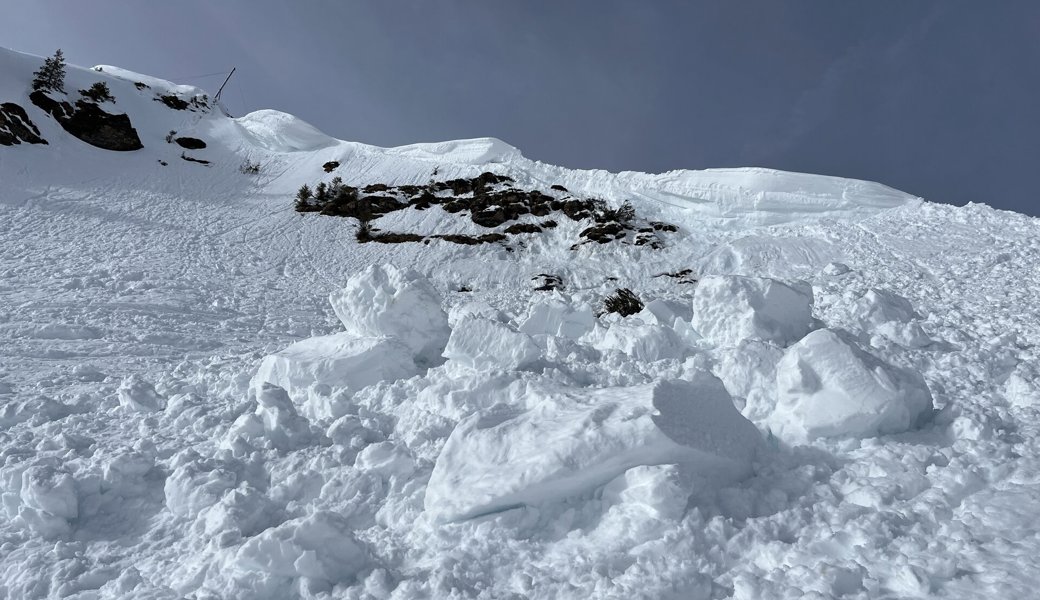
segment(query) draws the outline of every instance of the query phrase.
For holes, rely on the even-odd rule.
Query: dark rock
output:
[[[539,284],[533,289],[536,291],[551,291],[565,288],[562,278],[556,275],[548,274],[539,274],[531,279]]]
[[[2,103],[0,107],[0,145],[9,146],[24,142],[30,144],[48,144],[46,140],[41,137],[40,132],[36,125],[31,121],[26,112],[20,105],[12,103]]]
[[[393,244],[424,241],[425,237],[421,235],[408,233],[383,233],[369,236],[367,240],[358,239],[363,243],[365,241],[388,244]]]
[[[198,163],[204,165],[211,165],[210,161],[202,159],[193,158],[182,153],[180,156],[183,160],[190,162]]]
[[[330,173],[341,165],[338,161],[329,161],[322,165],[323,169],[326,173]]]
[[[579,233],[579,237],[584,238],[588,241],[602,244],[624,238],[627,234],[628,228],[624,225],[620,223],[601,223],[588,228]]]
[[[542,229],[538,224],[524,223],[516,223],[504,229],[504,233],[509,234],[532,233],[538,233],[542,231]]]
[[[204,149],[208,146],[203,140],[191,137],[180,137],[173,140],[179,145],[184,148],[192,150]]]
[[[550,187],[551,191],[552,190],[564,192],[568,192],[567,187],[566,189],[563,185],[555,184]]]
[[[661,273],[654,276],[655,277],[668,277],[677,280],[677,283],[684,284],[693,284],[697,282],[697,280],[693,273],[692,269],[687,268],[672,272]]]
[[[474,245],[504,241],[506,236],[499,233],[491,233],[478,236],[472,236],[461,234],[447,234],[430,236],[431,238],[440,239],[450,242],[463,245]]]
[[[168,107],[175,110],[187,110],[191,104],[175,95],[160,95],[154,100],[161,102]]]
[[[135,87],[139,90],[150,89],[150,86],[142,82],[134,82]]]
[[[33,103],[56,119],[66,131],[82,141],[99,148],[115,151],[130,151],[144,148],[127,114],[114,115],[104,111],[95,104],[77,100],[75,107],[67,102],[59,102],[51,98],[41,91],[31,93],[30,98]]]

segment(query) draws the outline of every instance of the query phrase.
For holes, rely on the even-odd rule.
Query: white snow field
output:
[[[145,148],[115,153],[80,142],[28,100],[29,81],[43,59],[0,49],[0,101],[22,106],[49,144],[0,146],[0,599],[583,598],[1036,598],[1040,583],[1040,220],[975,204],[959,208],[926,202],[875,183],[757,169],[679,171],[657,175],[568,170],[529,160],[500,140],[478,139],[386,149],[332,139],[288,114],[265,110],[234,119],[208,107],[175,111],[156,95],[190,100],[202,91],[108,67],[68,70],[68,94],[105,80],[116,100],[102,108],[129,116]],[[619,242],[571,247],[582,224],[570,221],[512,244],[358,243],[356,220],[293,211],[295,190],[339,175],[347,185],[402,185],[476,176],[486,171],[511,176],[517,187],[547,191],[554,185],[679,226],[658,249]],[[436,207],[396,211],[379,220],[426,233],[472,233],[478,225]],[[646,304],[636,315],[601,314],[605,296],[628,287]],[[165,140],[170,131],[206,141],[205,149],[187,150]],[[534,290],[543,275],[560,277],[559,290]],[[256,174],[239,171],[246,160],[260,164]]]

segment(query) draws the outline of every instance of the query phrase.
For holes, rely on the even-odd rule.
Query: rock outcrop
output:
[[[12,103],[2,103],[0,107],[0,145],[9,146],[23,143],[34,144],[48,144],[46,140],[41,137],[39,129],[29,118],[24,109],[19,105]]]
[[[74,105],[66,101],[55,100],[41,91],[35,91],[29,96],[33,104],[50,114],[67,132],[84,142],[96,147],[114,151],[131,151],[143,148],[141,141],[127,114],[114,115],[104,111],[96,104],[79,99]]]

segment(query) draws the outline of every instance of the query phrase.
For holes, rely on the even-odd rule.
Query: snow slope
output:
[[[124,154],[93,148],[69,135],[26,97],[39,58],[0,49],[0,100],[23,106],[49,144],[0,148],[0,598],[325,598],[504,597],[789,598],[1032,597],[1040,579],[1040,386],[1038,382],[1040,222],[986,207],[934,205],[875,183],[757,169],[678,171],[659,175],[569,170],[532,161],[501,140],[477,139],[387,149],[333,139],[287,113],[264,110],[233,120],[214,108],[175,111],[155,97],[201,98],[203,91],[105,66],[98,70],[69,67],[68,92],[105,80],[117,101],[104,109],[129,114],[145,148]],[[509,175],[524,189],[557,185],[680,226],[662,249],[617,244],[569,246],[577,223],[528,239],[522,247],[356,243],[352,220],[293,212],[291,197],[300,185],[341,176],[348,185],[410,185],[486,172]],[[438,208],[383,217],[431,232],[456,232],[458,218]],[[635,316],[597,315],[605,295],[629,287],[648,305]],[[170,131],[206,141],[202,150],[186,150],[165,140]],[[536,292],[533,276],[559,275],[563,289]],[[691,268],[699,284],[659,275]],[[245,161],[260,163],[257,175],[239,172]]]

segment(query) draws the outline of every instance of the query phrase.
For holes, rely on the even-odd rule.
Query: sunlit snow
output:
[[[22,105],[49,144],[0,146],[0,598],[222,598],[1030,598],[1040,585],[1040,280],[1040,221],[976,204],[960,208],[923,201],[880,184],[751,168],[645,174],[569,170],[532,161],[504,142],[487,138],[388,149],[336,140],[288,114],[265,110],[233,120],[218,110],[172,110],[156,94],[200,95],[204,92],[109,67],[68,70],[69,94],[103,80],[139,132],[144,149],[117,153],[94,148],[70,136],[26,98],[39,58],[0,49],[0,101]],[[560,186],[680,227],[661,249],[616,243],[570,246],[578,224],[562,223],[516,247],[448,243],[358,244],[354,220],[292,210],[298,187],[339,176],[349,185],[402,185],[478,175],[485,171],[508,175],[527,190]],[[392,214],[429,232],[457,232],[457,216],[436,208]],[[603,313],[603,301],[618,288],[631,289],[645,305],[634,315]],[[206,149],[188,151],[166,140],[171,131],[207,141]],[[560,279],[559,290],[535,290],[545,274]]]

